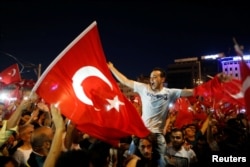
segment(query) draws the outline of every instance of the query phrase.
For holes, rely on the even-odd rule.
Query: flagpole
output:
[[[40,78],[41,74],[41,64],[38,64],[38,71],[37,76],[37,80]]]

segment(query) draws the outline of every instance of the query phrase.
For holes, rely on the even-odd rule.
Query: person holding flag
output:
[[[142,119],[146,127],[153,133],[157,136],[157,140],[158,146],[157,151],[160,153],[161,157],[159,161],[159,167],[165,167],[166,163],[164,159],[164,156],[166,148],[166,142],[163,133],[164,128],[170,104],[175,102],[178,97],[185,96],[193,96],[193,89],[171,89],[164,87],[164,83],[166,79],[166,74],[164,70],[160,68],[154,68],[150,75],[150,83],[148,84],[142,83],[129,79],[116,69],[112,63],[108,61],[108,66],[111,71],[118,81],[127,86],[131,88],[140,95],[142,102]]]
[[[66,118],[76,125],[76,128],[82,132],[100,140],[104,141],[114,146],[118,146],[121,138],[133,135],[141,137],[147,136],[150,132],[144,125],[140,116],[133,105],[120,90],[120,89],[108,68],[106,62],[107,62],[102,47],[98,31],[97,24],[95,21],[89,26],[64,49],[53,61],[46,69],[34,86],[32,90],[48,104],[55,104]]]

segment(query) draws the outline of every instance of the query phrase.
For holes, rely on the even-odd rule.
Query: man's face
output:
[[[179,150],[183,144],[184,142],[184,138],[181,132],[177,131],[178,132],[172,132],[171,135],[171,139],[173,147],[177,150]]]
[[[22,133],[21,131],[19,135],[22,140],[26,142],[30,142],[32,133],[33,133],[34,129],[34,127],[32,126],[27,127],[24,131],[23,129]]]
[[[152,90],[157,91],[155,90],[160,90],[163,85],[164,81],[164,77],[163,79],[160,75],[161,75],[161,72],[159,71],[152,71],[150,75],[150,85]]]
[[[188,138],[189,135],[190,137],[195,135],[196,131],[196,130],[195,126],[190,126],[185,129],[185,134]]]
[[[139,146],[140,153],[145,157],[143,158],[151,159],[152,157],[152,148],[153,150],[152,146],[151,142],[150,142],[146,139],[140,139]]]

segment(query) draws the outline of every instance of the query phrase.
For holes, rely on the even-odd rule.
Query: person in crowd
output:
[[[17,132],[17,130],[20,118],[21,118],[22,111],[26,109],[32,102],[32,100],[22,100],[16,109],[13,113],[8,120],[3,120],[2,122],[2,126],[0,128],[0,149],[3,145],[9,138],[13,133],[13,132]]]
[[[157,139],[155,134],[152,133],[150,134],[144,138],[142,138],[134,137],[133,139],[135,143],[136,147],[135,153],[131,155],[128,156],[126,161],[125,162],[125,166],[128,167],[158,167],[158,162],[160,158],[160,154],[156,151],[157,147]]]
[[[198,138],[199,138],[204,135],[206,131],[210,120],[211,114],[209,114],[205,120],[203,122],[201,127],[199,129],[195,123],[187,124],[189,125],[184,125],[182,128],[185,136],[185,140],[186,140],[188,144],[190,144],[194,150],[197,145]]]
[[[179,166],[183,167],[194,166],[195,163],[197,163],[197,157],[195,152],[191,148],[187,149],[184,146],[185,140],[184,135],[182,130],[177,128],[173,128],[171,132],[171,145],[167,148],[166,149],[166,156],[165,156],[167,163],[168,161],[167,166]]]
[[[174,125],[176,118],[176,113],[174,112],[169,112],[166,122],[163,132],[166,142],[167,146],[171,144],[171,132],[174,127]]]
[[[244,155],[245,154],[249,151],[249,137],[246,132],[246,130],[244,126],[237,117],[235,118],[231,118],[228,120],[227,121],[225,126],[223,129],[223,136],[224,136],[223,140],[219,143],[220,151],[226,154],[234,153],[239,155],[242,154]]]
[[[50,117],[49,112],[46,112],[42,110],[41,111],[38,107],[37,109],[34,110],[38,110],[38,113],[36,119],[35,117],[31,123],[34,125],[35,129],[36,128],[44,126],[46,126],[45,121],[47,117],[48,119],[49,115]]]
[[[53,160],[48,161],[48,159],[46,159],[47,164],[45,163],[44,167],[49,167],[52,165],[56,167],[66,167],[74,165],[74,167],[117,167],[117,162],[113,161],[112,165],[111,163],[110,165],[110,151],[111,145],[108,144],[104,142],[97,140],[91,145],[92,146],[88,149],[84,149],[86,148],[80,149],[73,149],[65,151],[62,151],[59,153],[57,158],[54,158],[55,162],[51,163]],[[52,153],[53,151],[53,146],[51,149]],[[53,154],[49,154],[48,157],[49,157]],[[52,164],[54,163],[55,165]]]
[[[41,126],[43,127],[36,128],[33,133],[31,137],[32,152],[27,162],[28,162],[28,165],[32,167],[42,167],[46,158],[47,154],[48,155],[53,137],[53,132],[52,128],[44,126]]]
[[[157,134],[158,149],[156,150],[160,153],[161,157],[159,161],[160,167],[165,167],[164,152],[165,154],[166,142],[163,133],[164,128],[169,108],[169,104],[175,102],[175,100],[181,96],[193,96],[193,89],[170,89],[163,86],[166,80],[166,73],[163,69],[159,68],[154,68],[150,75],[150,81],[148,84],[142,83],[129,79],[116,69],[113,64],[109,61],[108,66],[109,68],[118,81],[127,86],[131,88],[140,95],[142,103],[142,119],[147,128],[153,133]]]
[[[218,124],[216,120],[211,120],[208,125],[207,132],[206,130],[206,135],[207,143],[208,143],[210,148],[212,152],[216,152],[220,151],[219,144],[222,139],[222,135],[220,131],[219,132]]]
[[[34,130],[34,126],[30,124],[26,124],[28,125],[21,126],[20,125],[18,130],[19,132],[19,139],[21,140],[22,144],[23,145],[19,146],[12,156],[13,156],[18,163],[19,167],[25,167],[27,165],[27,161],[32,151],[31,141],[31,136]]]
[[[127,158],[129,154],[128,152],[130,144],[132,141],[132,136],[128,136],[128,137],[121,138],[120,141],[120,142],[117,149],[118,159],[118,165],[119,167],[122,166],[122,165]]]
[[[61,152],[56,160],[55,165],[54,167],[68,167],[74,165],[74,167],[91,167],[90,159],[89,155],[88,150],[84,149],[77,150],[73,149],[74,150],[68,150],[64,152]]]
[[[117,157],[114,156],[112,151],[112,145],[109,144],[105,142],[98,140],[96,140],[91,146],[88,151],[89,151],[90,160],[93,167],[108,167],[108,166],[112,167],[116,167],[117,165]]]
[[[84,136],[83,132],[82,132],[76,128],[74,124],[70,121],[71,122],[67,125],[66,129],[66,133],[64,139],[64,145],[66,150],[79,149],[81,149],[80,144],[80,143],[83,139],[83,134]]]
[[[19,126],[25,125],[27,123],[28,125],[30,118],[31,120],[31,111],[25,109],[25,110],[22,111],[21,118],[19,122]]]
[[[213,153],[212,152],[211,148],[210,148],[206,138],[206,135],[204,135],[200,136],[197,140],[197,144],[196,147],[192,150],[194,150],[197,157],[198,161],[196,165],[197,166],[202,166],[206,167],[207,166],[211,166],[211,158]]]
[[[13,157],[9,156],[0,156],[0,167],[18,167],[18,164]]]
[[[0,149],[0,150],[4,150],[3,152],[4,154],[2,155],[11,156],[12,156],[18,147],[22,145],[23,144],[21,140],[20,142],[18,139],[19,137],[17,136],[19,136],[17,132],[14,131],[12,134]]]
[[[56,105],[51,104],[51,107],[52,121],[55,127],[55,133],[51,135],[52,130],[50,128],[49,134],[46,134],[45,139],[48,138],[40,143],[43,143],[38,150],[42,150],[41,151],[39,154],[46,158],[44,162],[43,160],[44,163],[39,163],[44,167],[50,167],[55,166],[56,162],[62,151],[63,147],[62,148],[63,142],[63,135],[65,131],[65,124],[63,116],[61,114],[59,109],[54,106]],[[47,141],[49,141],[50,142],[46,144]],[[44,144],[46,148],[43,148]],[[32,164],[31,167],[33,167]]]

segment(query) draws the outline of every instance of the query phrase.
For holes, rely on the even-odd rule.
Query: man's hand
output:
[[[59,109],[54,106],[56,105],[51,104],[51,113],[53,122],[55,126],[56,130],[60,129],[64,131],[65,129],[64,121]]]
[[[113,63],[112,62],[108,62],[107,64],[109,69],[111,69],[113,67]]]

